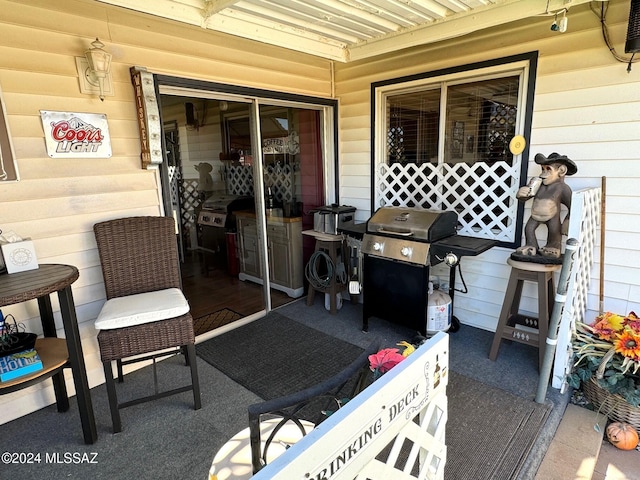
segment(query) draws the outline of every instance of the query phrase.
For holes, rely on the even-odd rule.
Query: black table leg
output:
[[[85,443],[90,444],[94,443],[97,438],[97,432],[84,359],[74,303],[72,294],[71,285],[58,292],[59,299],[69,355],[69,360],[72,370],[78,405],[83,431]]]
[[[49,295],[46,295],[37,299],[43,330],[44,337],[57,337],[57,335],[51,303]],[[52,379],[56,402],[58,412],[65,412],[69,410],[69,402],[63,370],[59,370],[61,371],[53,376]]]

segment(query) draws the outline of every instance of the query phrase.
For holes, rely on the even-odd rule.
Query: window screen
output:
[[[523,209],[515,199],[515,193],[526,170],[527,147],[522,154],[513,155],[508,146],[515,135],[529,136],[532,105],[527,104],[527,91],[535,76],[536,54],[525,55],[433,73],[391,80],[372,85],[375,101],[381,104],[374,110],[385,118],[375,118],[374,136],[377,149],[373,153],[373,209],[387,205],[457,211],[460,234],[495,239],[506,244],[514,244],[521,234]]]

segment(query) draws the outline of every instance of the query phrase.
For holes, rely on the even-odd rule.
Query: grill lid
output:
[[[253,201],[252,197],[246,197],[235,195],[221,194],[219,195],[215,195],[207,199],[203,204],[202,208],[208,210],[212,210],[228,212],[231,208],[229,207],[242,205],[243,207],[252,205]]]
[[[367,232],[381,235],[404,238],[422,242],[435,242],[439,240],[456,234],[457,220],[457,213],[452,211],[441,211],[411,208],[407,207],[380,207],[367,222]]]

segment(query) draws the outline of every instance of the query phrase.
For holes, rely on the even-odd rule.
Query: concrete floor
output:
[[[633,480],[640,479],[640,451],[636,450],[630,451],[624,451],[616,448],[606,440],[604,440],[598,458],[592,478],[592,480]]]
[[[636,450],[628,451],[619,450],[608,442],[604,436],[604,429],[606,425],[606,418],[580,406],[569,404],[554,437],[535,478],[537,480],[640,480],[640,451]],[[594,427],[598,425],[599,433]]]

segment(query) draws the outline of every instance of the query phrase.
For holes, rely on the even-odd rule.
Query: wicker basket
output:
[[[610,419],[616,421],[625,422],[631,425],[638,430],[640,430],[640,407],[635,407],[631,405],[621,396],[617,394],[613,394],[600,387],[595,379],[593,377],[588,381],[583,383],[582,387],[585,398],[595,406],[596,406],[599,412],[605,414]]]

